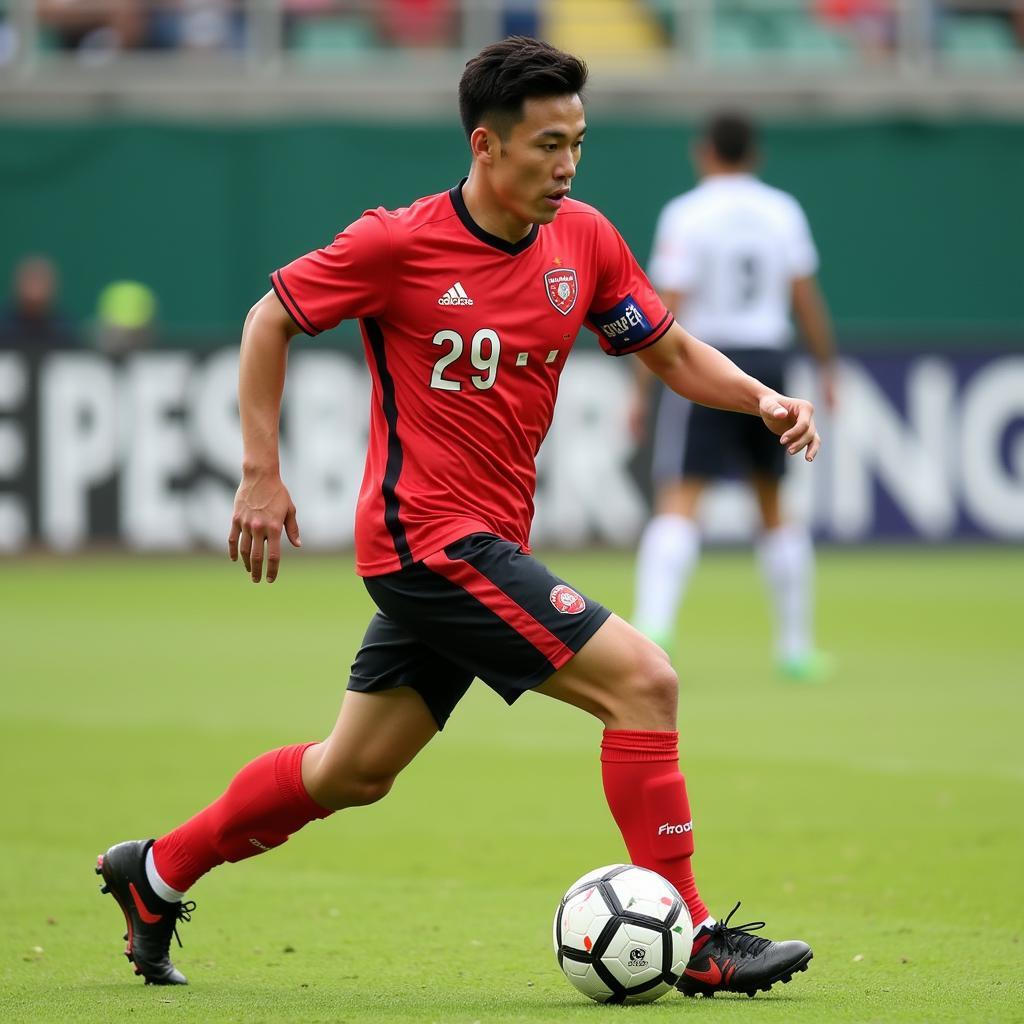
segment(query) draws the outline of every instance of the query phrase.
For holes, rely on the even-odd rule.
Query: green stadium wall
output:
[[[159,296],[162,329],[171,337],[199,344],[236,335],[248,307],[265,290],[270,270],[325,242],[368,206],[401,206],[418,196],[450,187],[468,167],[464,138],[454,122],[375,125],[319,121],[235,124],[113,120],[100,122],[0,124],[0,269],[6,281],[17,259],[29,251],[50,254],[63,272],[63,308],[74,321],[88,320],[102,286],[115,278],[134,278],[151,286]],[[844,340],[861,349],[898,344],[911,348],[1018,347],[1024,339],[1024,123],[894,121],[770,123],[764,129],[764,179],[796,194],[807,210],[822,256],[821,277]],[[575,194],[609,214],[643,262],[660,205],[694,182],[686,151],[694,128],[680,123],[593,119]]]

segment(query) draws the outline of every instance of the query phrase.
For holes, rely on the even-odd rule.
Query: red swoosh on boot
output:
[[[148,924],[156,924],[161,920],[163,915],[157,914],[152,914],[146,907],[136,889],[133,883],[129,883],[129,889],[137,910],[142,921]]]
[[[722,979],[722,972],[714,958],[709,957],[710,968],[702,971],[689,968],[684,969],[685,975],[712,986],[718,985]]]

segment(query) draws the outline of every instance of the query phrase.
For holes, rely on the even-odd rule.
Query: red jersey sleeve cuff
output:
[[[278,270],[269,275],[272,287],[279,300],[300,331],[310,336],[316,336],[321,332],[303,312],[293,297],[284,280],[280,270]]]

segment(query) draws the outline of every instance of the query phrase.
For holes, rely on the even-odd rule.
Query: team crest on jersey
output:
[[[545,286],[548,297],[555,309],[564,315],[568,315],[575,305],[578,293],[578,283],[575,269],[556,269],[547,271],[544,275]]]
[[[582,596],[565,584],[559,584],[552,589],[549,596],[551,603],[558,612],[572,615],[579,614],[586,609],[586,602]]]

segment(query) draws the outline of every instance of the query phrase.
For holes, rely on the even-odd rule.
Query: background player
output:
[[[783,390],[784,355],[792,340],[790,309],[796,314],[807,347],[818,363],[826,407],[834,407],[834,348],[830,318],[816,280],[818,257],[804,213],[795,198],[758,180],[753,173],[758,156],[754,125],[746,116],[723,113],[710,119],[693,155],[701,180],[696,188],[668,202],[659,217],[649,275],[664,302],[701,339],[725,352],[736,364],[775,389]],[[749,481],[756,497],[763,529],[758,545],[760,562],[775,608],[777,657],[781,672],[793,678],[815,678],[825,670],[825,661],[812,647],[813,548],[807,528],[784,517],[779,496],[785,456],[773,439],[744,416],[692,404],[668,388],[661,389],[654,441],[655,511],[641,538],[637,560],[634,623],[665,649],[671,649],[679,605],[699,554],[698,504],[706,485],[719,478],[738,475]],[[644,428],[654,376],[638,361],[632,422],[638,433]]]
[[[299,544],[295,507],[279,474],[278,424],[289,339],[301,330],[313,335],[347,317],[360,318],[373,387],[369,449],[356,520],[356,566],[378,608],[355,661],[338,721],[327,740],[272,749],[242,768],[218,800],[158,840],[119,843],[100,857],[98,867],[129,925],[127,953],[148,983],[184,984],[168,953],[173,927],[194,908],[184,894],[210,868],[271,850],[311,821],[383,798],[478,676],[510,703],[530,689],[589,711],[603,723],[602,779],[607,800],[634,862],[662,873],[681,891],[696,927],[694,953],[680,986],[685,992],[760,991],[806,967],[812,953],[803,941],[773,942],[712,918],[700,898],[692,870],[693,828],[684,779],[678,768],[677,679],[663,652],[634,628],[551,573],[527,552],[537,451],[551,421],[559,373],[584,322],[612,356],[637,352],[651,370],[694,400],[712,402],[759,417],[789,450],[813,460],[820,444],[809,403],[777,394],[675,324],[615,230],[595,209],[568,198],[586,127],[580,95],[587,73],[581,61],[532,39],[512,38],[487,48],[469,63],[460,83],[460,109],[472,152],[471,174],[459,186],[397,211],[371,210],[327,245],[272,274],[272,290],[252,308],[243,329],[239,389],[244,455],[229,544],[232,560],[240,556],[254,583],[278,575],[281,530]]]

